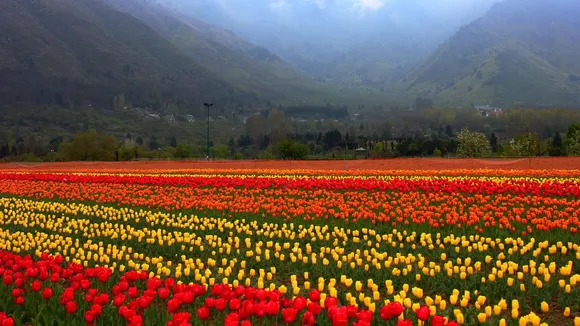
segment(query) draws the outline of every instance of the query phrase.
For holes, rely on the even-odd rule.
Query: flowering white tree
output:
[[[483,157],[488,156],[491,152],[491,147],[487,138],[484,134],[477,132],[470,132],[467,128],[463,128],[457,136],[458,144],[457,155],[460,157],[474,158],[479,157]]]

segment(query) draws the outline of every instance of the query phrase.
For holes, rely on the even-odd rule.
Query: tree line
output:
[[[211,159],[312,159],[357,158],[422,157],[465,157],[470,158],[503,157],[580,156],[580,124],[575,124],[570,126],[565,134],[555,133],[551,138],[546,138],[528,129],[510,139],[499,139],[495,133],[487,134],[463,128],[456,133],[450,126],[442,127],[438,133],[431,135],[416,135],[412,137],[393,137],[387,133],[375,138],[363,136],[354,137],[337,129],[316,133],[298,133],[276,134],[272,132],[256,139],[245,133],[236,138],[231,137],[227,144],[211,144]],[[47,144],[41,144],[32,137],[25,140],[21,138],[0,144],[0,159],[5,160],[40,161],[113,161],[205,158],[206,148],[202,143],[196,145],[181,141],[173,136],[162,144],[154,136],[146,140],[140,136],[133,138],[129,133],[120,141],[115,137],[92,129],[78,134],[67,140],[56,137]]]

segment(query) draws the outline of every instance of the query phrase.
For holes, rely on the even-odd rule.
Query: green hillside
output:
[[[443,44],[439,48],[427,61],[409,74],[401,84],[401,89],[409,93],[431,96],[448,103],[461,104],[473,103],[477,104],[492,103],[505,106],[517,104],[534,105],[571,105],[576,106],[580,104],[580,21],[577,14],[580,9],[580,3],[568,0],[555,0],[550,2],[542,0],[508,0],[494,6],[485,16],[469,25],[463,27],[451,38]]]
[[[375,90],[353,87],[347,87],[317,82],[263,47],[257,46],[239,37],[230,31],[207,23],[164,6],[160,2],[152,0],[128,0],[122,1],[108,0],[110,4],[119,10],[132,15],[149,26],[169,40],[178,48],[196,62],[239,88],[257,94],[260,98],[277,103],[292,104],[307,102],[320,103],[330,102],[357,106],[361,103],[380,103],[386,96]]]
[[[169,41],[137,19],[113,9],[100,0],[5,0],[0,2],[0,29],[2,33],[0,40],[0,100],[4,105],[16,102],[30,102],[40,104],[54,104],[63,106],[85,104],[106,107],[112,106],[114,96],[123,93],[127,103],[142,105],[170,102],[184,107],[210,98],[219,103],[258,102],[255,94],[233,86],[184,54]]]

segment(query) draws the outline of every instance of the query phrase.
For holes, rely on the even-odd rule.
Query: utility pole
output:
[[[209,132],[210,112],[210,107],[214,106],[213,105],[213,103],[207,103],[207,102],[203,105],[207,107],[207,155],[206,159],[209,161],[210,153],[210,149]]]

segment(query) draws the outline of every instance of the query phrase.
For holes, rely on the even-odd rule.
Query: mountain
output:
[[[462,23],[467,23],[483,14],[496,0],[388,0],[363,1],[359,0],[260,0],[250,1],[228,0],[160,0],[172,8],[231,30],[255,44],[261,45],[312,76],[343,85],[360,85],[380,88],[408,72],[449,36],[453,34]]]
[[[309,88],[316,87],[314,80],[296,70],[279,57],[262,47],[254,45],[236,35],[232,31],[214,26],[192,16],[173,10],[159,3],[149,0],[107,0],[110,5],[120,11],[133,16],[146,24],[167,39],[183,53],[190,57],[195,62],[239,88],[256,94],[264,99],[277,100],[285,98],[289,93],[300,93],[307,92]]]
[[[544,106],[557,105],[579,106],[580,102],[580,18],[580,2],[573,0],[506,0],[491,8],[483,17],[463,27],[452,37],[444,43],[420,66],[405,77],[404,91],[438,98],[449,103],[493,104],[497,106],[507,106],[517,104]]]
[[[197,108],[197,104],[211,98],[218,103],[258,103],[258,98],[254,93],[234,86],[193,60],[163,36],[136,18],[116,10],[100,0],[2,0],[0,6],[0,98],[3,104],[18,102],[31,102],[46,104],[69,105],[92,104],[111,108],[115,96],[123,93],[127,103],[138,105],[169,103]]]

